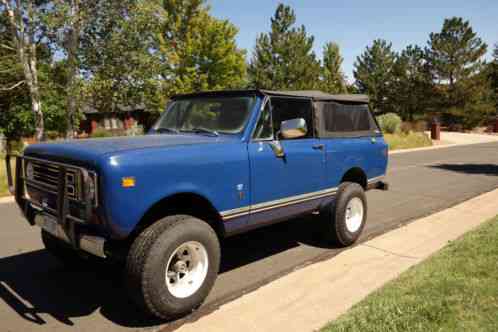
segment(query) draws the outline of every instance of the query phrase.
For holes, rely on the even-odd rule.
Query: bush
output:
[[[401,127],[402,120],[401,119],[397,114],[393,113],[388,113],[377,117],[377,120],[381,128],[381,130],[385,133],[393,134],[399,132]]]
[[[411,122],[402,122],[400,128],[400,129],[402,133],[407,134],[413,131],[414,131],[413,123]]]
[[[61,137],[61,134],[59,132],[51,130],[47,130],[45,133],[47,139],[51,140],[55,140]]]
[[[407,134],[402,133],[400,134],[385,134],[384,137],[389,146],[390,150],[404,149],[425,147],[427,146],[431,146],[432,142],[428,135],[422,132],[411,132]]]
[[[413,126],[413,130],[417,132],[423,132],[429,129],[428,122],[424,120],[419,120],[415,122]]]
[[[14,140],[16,141],[11,141],[9,142],[10,148],[10,153],[19,154],[20,154],[24,151],[25,145],[26,144],[22,141],[24,140]]]
[[[114,136],[112,134],[112,133],[104,129],[96,129],[91,135],[92,138],[105,138]]]
[[[423,132],[427,130],[428,130],[428,125],[427,121],[421,120],[417,120],[419,121],[410,122],[406,121],[402,122],[400,129],[402,133],[407,134],[411,132]]]

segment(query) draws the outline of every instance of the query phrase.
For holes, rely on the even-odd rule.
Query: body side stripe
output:
[[[250,212],[254,212],[254,213],[263,211],[288,205],[299,203],[332,195],[337,191],[336,187],[310,193],[293,196],[267,202],[265,202],[253,205],[230,210],[222,211],[221,214],[224,220],[232,219],[233,218],[242,216]]]

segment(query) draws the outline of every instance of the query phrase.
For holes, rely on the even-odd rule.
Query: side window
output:
[[[304,99],[282,98],[276,97],[271,98],[272,114],[272,118],[274,131],[275,135],[280,129],[281,122],[284,121],[298,118],[302,118],[306,121],[307,127],[307,134],[304,138],[309,138],[313,137],[313,126],[312,105],[310,100]]]
[[[325,134],[336,136],[347,135],[359,135],[372,132],[378,129],[368,109],[368,105],[351,105],[335,103],[326,103],[323,107],[322,111],[323,117]]]
[[[259,119],[254,132],[253,137],[254,139],[263,140],[270,140],[274,138],[273,131],[272,121],[272,117],[270,104],[271,103],[267,102],[264,108],[261,112]]]

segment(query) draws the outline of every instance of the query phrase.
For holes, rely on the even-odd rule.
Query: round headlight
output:
[[[34,168],[32,163],[31,162],[27,162],[25,166],[26,166],[26,175],[27,179],[32,180],[34,180]]]

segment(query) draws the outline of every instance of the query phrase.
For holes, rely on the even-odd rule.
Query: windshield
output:
[[[236,134],[241,132],[244,127],[256,100],[256,97],[247,97],[212,97],[185,99],[175,101],[171,104],[155,125],[154,130],[159,133],[170,132],[174,133],[181,132],[211,133],[217,135],[218,133],[231,134]]]

